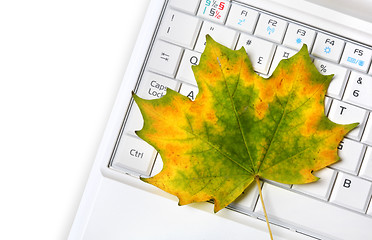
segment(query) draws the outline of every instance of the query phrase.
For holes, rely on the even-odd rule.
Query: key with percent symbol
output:
[[[327,72],[327,68],[326,65],[322,64],[320,66],[320,72],[322,73],[326,73]]]
[[[320,73],[324,75],[329,75],[334,74],[334,76],[330,84],[327,92],[327,96],[328,96],[341,100],[345,87],[348,75],[349,75],[349,71],[345,68],[339,66],[322,60],[316,59],[315,58],[314,63],[314,64]]]
[[[210,20],[223,24],[227,15],[228,10],[230,5],[230,2],[226,0],[202,0],[199,8],[198,15],[209,20]]]

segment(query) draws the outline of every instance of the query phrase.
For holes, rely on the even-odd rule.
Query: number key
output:
[[[206,44],[206,35],[208,34],[216,41],[232,49],[235,46],[238,33],[234,30],[221,25],[206,21],[204,21],[203,25],[199,34],[199,36],[197,42],[196,42],[194,50],[198,52],[203,52]]]
[[[372,77],[362,74],[356,72],[352,72],[349,78],[349,81],[345,92],[344,99],[345,101],[359,105],[366,108],[370,110],[372,110]]]
[[[255,71],[261,73],[265,75],[267,74],[275,51],[275,47],[273,43],[259,38],[254,37],[251,35],[241,33],[236,49],[241,49],[239,48],[244,47],[249,57],[253,67]]]
[[[188,48],[193,48],[194,44],[201,26],[201,21],[197,18],[184,13],[173,10],[168,10],[165,14],[161,25],[159,31],[159,37],[165,40],[182,46]]]
[[[347,172],[352,174],[356,174],[358,172],[361,160],[363,156],[365,149],[364,145],[356,141],[351,140],[346,138],[344,138],[340,143],[338,147],[338,154],[340,158],[340,161],[336,163],[331,165],[331,167],[339,170]]]
[[[229,7],[230,4],[228,0],[202,0],[199,8],[198,15],[209,20],[215,21],[219,23],[224,23]]]
[[[346,68],[342,67],[337,64],[333,64],[323,60],[315,59],[314,64],[320,73],[324,75],[334,74],[334,76],[332,80],[329,85],[327,92],[327,95],[332,97],[334,98],[341,99],[343,95],[345,87],[347,81],[348,71]]]

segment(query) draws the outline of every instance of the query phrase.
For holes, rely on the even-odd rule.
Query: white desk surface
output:
[[[1,0],[0,5],[0,146],[0,239],[30,239],[51,240],[66,239],[75,214],[106,123],[133,47],[149,0],[123,1],[119,0],[99,1],[78,0],[56,1],[41,0],[29,1],[24,0],[14,1]]]

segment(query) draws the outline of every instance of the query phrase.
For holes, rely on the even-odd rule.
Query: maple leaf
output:
[[[152,184],[178,197],[180,205],[214,199],[214,208],[215,212],[225,207],[237,198],[255,179],[262,178],[289,184],[300,184],[312,182],[318,179],[311,173],[338,161],[337,146],[344,136],[358,124],[341,125],[331,122],[324,114],[324,96],[333,75],[325,76],[321,75],[312,63],[305,45],[293,58],[281,61],[270,78],[265,79],[255,73],[244,48],[234,51],[215,42],[211,37],[207,36],[207,43],[198,65],[192,67],[198,84],[199,92],[194,102],[169,88],[165,97],[154,100],[144,100],[134,94],[134,98],[140,109],[144,119],[143,129],[137,132],[138,136],[153,146],[161,155],[164,166],[160,173],[150,178],[141,178],[146,182]]]

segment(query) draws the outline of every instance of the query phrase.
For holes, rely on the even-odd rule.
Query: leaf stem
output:
[[[270,239],[273,240],[273,237],[269,222],[265,206],[263,199],[263,198],[259,176],[255,176],[255,179],[259,190],[260,200],[261,198],[261,203],[263,208],[266,221],[270,236]]]

